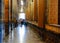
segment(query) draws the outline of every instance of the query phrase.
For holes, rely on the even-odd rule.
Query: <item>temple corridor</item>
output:
[[[60,43],[60,0],[0,0],[0,43]]]

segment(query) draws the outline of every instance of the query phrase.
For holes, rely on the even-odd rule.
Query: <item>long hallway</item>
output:
[[[60,43],[60,0],[0,0],[0,43]]]
[[[11,33],[7,36],[5,38],[4,43],[44,43],[41,38],[42,37],[39,37],[38,33],[34,31],[34,27],[33,29],[32,27],[19,24],[16,28],[13,29]]]

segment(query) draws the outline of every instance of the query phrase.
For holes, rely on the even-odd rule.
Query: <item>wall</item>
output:
[[[12,0],[12,21],[15,22],[16,22],[16,21],[18,17],[18,7],[17,0]]]
[[[38,8],[37,4],[37,0],[34,0],[34,22],[35,20],[38,24],[38,9],[36,8]]]
[[[31,17],[31,21],[35,20],[34,19],[34,2],[31,1],[31,15],[30,13]]]
[[[12,0],[9,0],[9,22],[12,22]]]
[[[49,24],[58,24],[58,0],[49,0],[47,4],[49,4],[48,7],[49,5],[48,9],[49,8],[48,16],[48,20],[47,20]]]
[[[5,14],[4,15],[4,22],[8,22],[9,17],[8,19],[9,13],[9,0],[4,0],[4,6],[5,4],[4,8],[5,6],[4,11]]]
[[[37,22],[39,27],[42,28],[46,28],[46,30],[53,31],[55,33],[60,33],[59,25],[58,27],[55,25],[58,25],[58,0],[36,0],[38,1],[34,0],[33,0],[34,2],[32,6],[31,5],[29,0],[28,3],[28,9],[26,11],[27,16],[26,16],[29,21],[32,19],[35,19],[32,21],[38,20],[38,22]],[[35,8],[33,9],[32,10],[31,12],[31,7],[32,8]],[[48,24],[44,23],[46,22],[46,19]],[[56,24],[54,25],[49,25],[51,24]],[[32,15],[30,14],[33,13]],[[33,6],[34,6],[35,7],[33,7]]]
[[[30,21],[31,21],[32,17],[31,19],[31,0],[26,0],[28,1],[28,5],[26,9],[26,19]]]
[[[45,27],[47,30],[57,34],[60,34],[60,27],[51,25],[47,25],[46,23]]]
[[[26,8],[27,9],[26,12],[27,10],[26,15],[27,15],[26,18],[30,21],[36,22],[37,21],[38,26],[42,28],[44,27],[44,19],[45,7],[45,1],[43,0],[33,0],[33,3],[32,0],[29,0],[28,3],[28,9]]]
[[[38,26],[42,28],[44,28],[44,20],[45,8],[45,0],[37,0],[38,6]]]
[[[49,10],[47,20],[48,24],[45,25],[45,28],[48,30],[58,34],[59,32],[60,34],[60,28],[58,24],[58,0],[50,0],[48,1],[49,5],[48,4],[49,8],[48,6]]]

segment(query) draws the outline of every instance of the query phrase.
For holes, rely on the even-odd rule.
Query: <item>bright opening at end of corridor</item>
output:
[[[19,19],[25,19],[25,13],[19,13]]]
[[[21,4],[23,7],[24,4],[23,0],[21,0]]]

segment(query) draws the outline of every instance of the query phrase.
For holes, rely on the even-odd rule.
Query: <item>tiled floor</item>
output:
[[[36,33],[31,29],[35,29],[28,26],[27,27],[23,25],[20,25],[19,23],[18,27],[17,27],[14,29],[13,30],[9,35],[10,36],[5,37],[4,41],[2,42],[5,43],[45,43],[41,40],[42,39],[38,37],[37,33]]]

